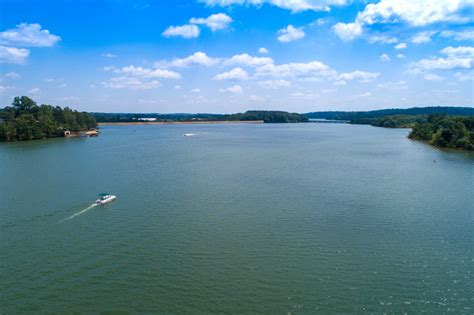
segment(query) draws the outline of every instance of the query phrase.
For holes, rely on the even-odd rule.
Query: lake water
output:
[[[57,139],[24,143],[0,144],[0,313],[130,312],[146,313],[244,313],[295,314],[321,312],[383,312],[474,313],[474,154],[440,150],[406,138],[407,129],[392,130],[367,126],[322,124],[236,125],[163,125],[103,127],[101,137],[86,139]],[[101,192],[112,192],[119,198],[107,206],[87,208]]]

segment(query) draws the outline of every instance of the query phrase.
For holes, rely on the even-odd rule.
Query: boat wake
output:
[[[64,222],[72,219],[84,213],[97,206],[98,204],[96,203],[94,203],[92,204],[86,208],[60,221],[59,223],[63,223]]]

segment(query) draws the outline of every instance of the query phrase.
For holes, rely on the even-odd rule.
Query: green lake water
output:
[[[405,138],[409,130],[350,125],[308,124],[271,125],[169,125],[104,127],[99,138],[58,139],[0,145],[0,313],[87,313],[110,312],[149,313],[257,313],[280,314],[380,312],[474,313],[474,154],[441,150]],[[88,208],[102,191],[114,194],[119,198],[109,205]],[[196,135],[184,138],[184,132]]]

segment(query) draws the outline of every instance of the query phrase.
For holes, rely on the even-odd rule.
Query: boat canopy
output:
[[[98,194],[98,196],[106,196],[111,194],[109,193],[100,193],[102,194]]]

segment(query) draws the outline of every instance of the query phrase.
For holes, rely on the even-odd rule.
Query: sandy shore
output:
[[[140,125],[154,125],[175,124],[260,124],[264,122],[262,121],[179,121],[173,122],[175,121],[172,121],[168,122],[102,122],[97,124],[100,126],[117,126]]]

